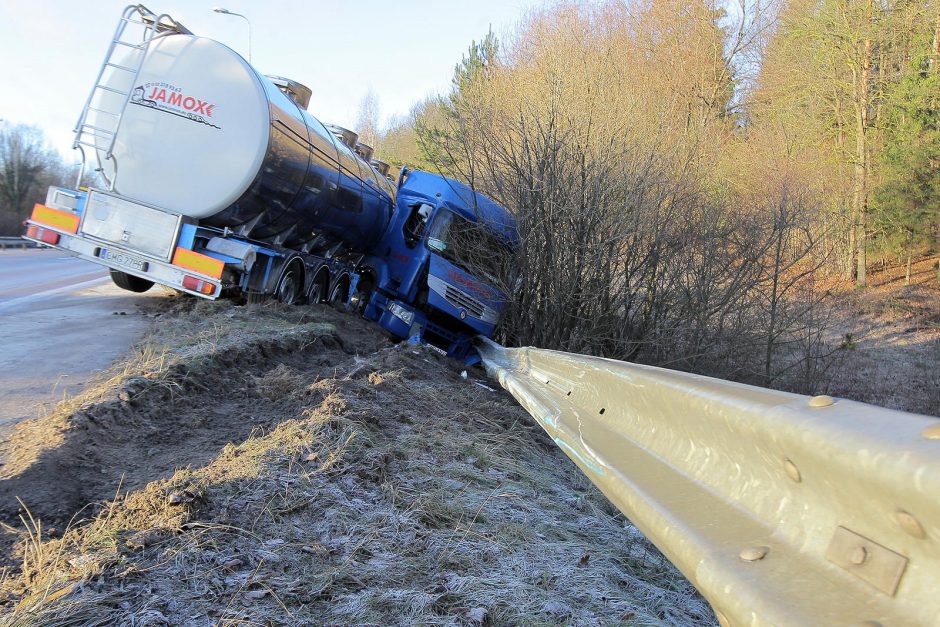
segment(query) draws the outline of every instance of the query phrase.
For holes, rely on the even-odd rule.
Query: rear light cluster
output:
[[[33,225],[29,225],[27,229],[27,237],[37,240],[50,245],[56,245],[60,239],[60,235],[53,231]]]
[[[210,282],[191,276],[187,275],[183,277],[182,286],[186,289],[206,295],[212,295],[216,289],[216,285]]]

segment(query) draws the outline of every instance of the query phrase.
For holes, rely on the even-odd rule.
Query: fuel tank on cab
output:
[[[119,92],[131,92],[130,101],[122,117],[113,150],[113,159],[105,159],[104,148],[97,152],[104,175],[115,183],[115,191],[133,199],[186,216],[208,226],[227,227],[244,236],[297,248],[311,241],[342,241],[355,250],[368,250],[384,233],[395,201],[395,187],[302,107],[230,49],[217,41],[186,35],[170,35],[151,41],[136,81],[129,72],[116,71],[104,77],[106,86],[115,91],[99,90],[92,104],[102,117],[119,108],[124,96]],[[95,126],[94,109],[88,119]],[[115,125],[102,119],[105,128]]]

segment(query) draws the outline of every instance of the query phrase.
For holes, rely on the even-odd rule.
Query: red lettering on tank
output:
[[[220,128],[206,119],[213,116],[216,104],[187,94],[183,89],[167,83],[160,82],[158,83],[146,83],[135,88],[131,101],[133,103],[147,106],[179,115],[183,114],[191,119],[216,128]],[[149,97],[144,98],[145,90],[149,90]]]

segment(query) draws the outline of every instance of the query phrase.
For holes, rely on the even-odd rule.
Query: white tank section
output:
[[[211,216],[226,208],[243,195],[258,173],[269,145],[270,119],[267,96],[258,76],[241,56],[217,41],[186,35],[173,35],[156,39],[149,46],[137,80],[131,85],[129,72],[113,70],[102,79],[105,85],[120,92],[132,91],[131,100],[124,113],[113,149],[113,159],[105,159],[104,150],[98,150],[98,160],[108,180],[115,179],[115,191],[130,198],[198,219]],[[91,106],[106,111],[118,111],[125,96],[101,90]],[[91,111],[87,120],[94,126],[113,129],[114,119],[110,114]],[[134,51],[129,51],[128,64],[133,60]],[[98,145],[106,145],[105,139],[99,137]]]

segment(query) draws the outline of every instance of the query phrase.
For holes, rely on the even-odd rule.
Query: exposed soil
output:
[[[303,325],[290,334],[273,338],[253,338],[243,343],[226,338],[226,345],[214,347],[203,355],[175,363],[164,370],[135,373],[123,378],[112,396],[74,410],[68,415],[27,422],[0,446],[6,463],[0,472],[0,515],[9,517],[21,509],[15,497],[24,499],[33,515],[49,521],[59,521],[89,503],[113,497],[119,482],[124,490],[134,490],[155,479],[169,477],[178,468],[206,463],[225,443],[244,440],[257,428],[270,428],[281,419],[275,407],[256,402],[272,360],[285,366],[302,360],[309,371],[327,369],[332,372],[333,364],[356,349],[341,343],[332,324],[320,323]],[[364,350],[374,352],[379,338],[369,337],[374,342]],[[173,359],[171,354],[160,361]]]
[[[309,308],[246,307],[173,299],[147,314],[157,318],[154,335],[92,391],[61,405],[53,414],[22,424],[1,450],[6,460],[0,475],[0,517],[6,521],[6,576],[0,585],[2,620],[8,624],[106,624],[147,625],[283,624],[714,624],[713,614],[687,581],[616,511],[512,399],[482,378],[422,347],[388,342],[376,327],[320,306]]]

